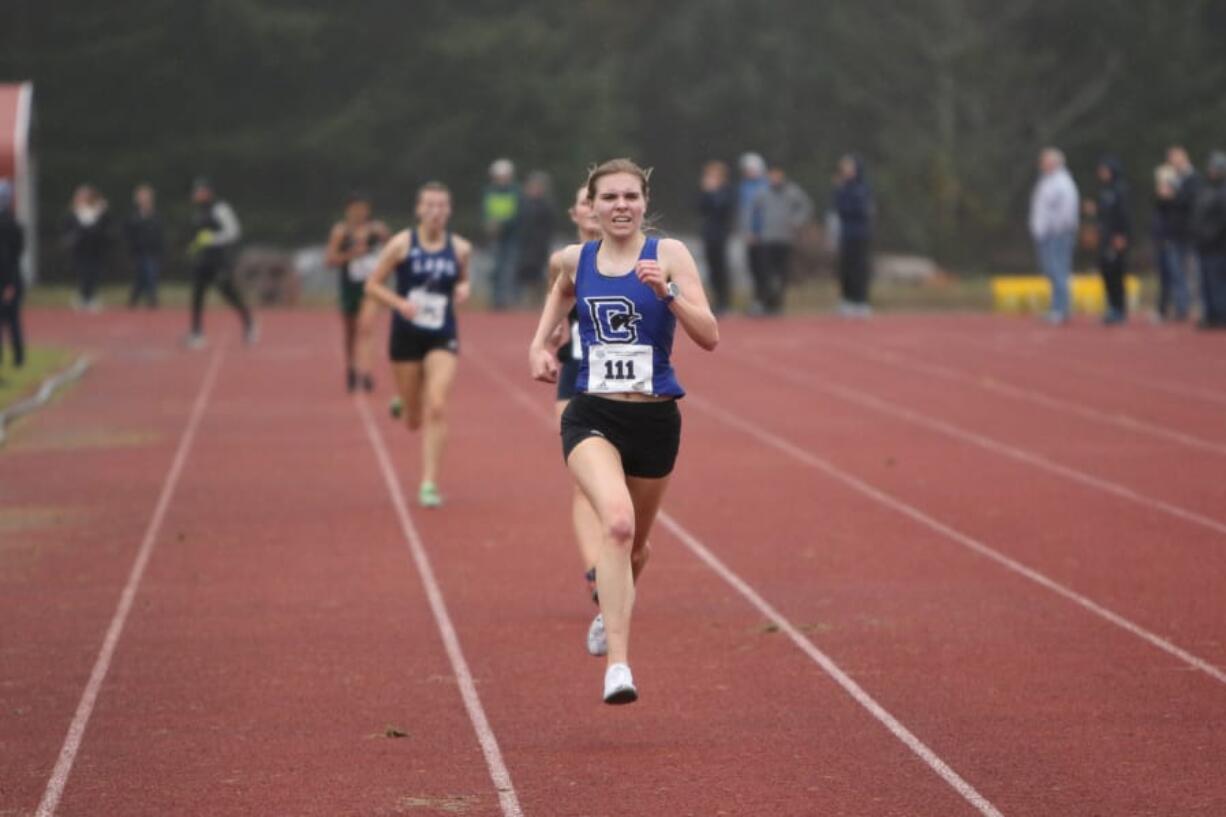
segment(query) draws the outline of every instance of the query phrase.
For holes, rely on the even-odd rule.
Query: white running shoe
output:
[[[615,663],[608,667],[605,675],[603,701],[607,704],[616,705],[633,703],[637,700],[638,695],[629,666],[624,663]]]
[[[203,334],[195,333],[189,333],[184,341],[184,346],[188,349],[193,350],[197,350],[205,348],[206,344],[205,336]]]
[[[608,650],[607,639],[602,615],[598,613],[594,618],[588,630],[586,641],[587,651],[593,656],[599,657],[607,654]]]

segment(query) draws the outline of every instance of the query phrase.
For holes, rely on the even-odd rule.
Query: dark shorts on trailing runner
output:
[[[365,296],[365,287],[364,282],[351,280],[346,273],[342,273],[340,277],[339,290],[339,306],[343,315],[355,315],[359,313]]]
[[[393,320],[389,341],[389,357],[394,362],[420,362],[430,351],[441,350],[459,355],[459,342],[456,336],[447,332],[438,332],[419,329],[406,322]]]
[[[657,402],[632,402],[607,399],[580,392],[571,399],[561,418],[561,432],[564,460],[579,443],[594,436],[606,439],[620,453],[624,472],[628,477],[659,478],[669,475],[673,469],[679,449],[681,425],[681,417],[676,400]]]
[[[557,400],[569,400],[577,394],[577,381],[580,367],[579,361],[567,355],[562,360],[558,375],[557,388]]]

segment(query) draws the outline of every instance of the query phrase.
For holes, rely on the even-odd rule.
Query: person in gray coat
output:
[[[812,218],[814,210],[812,200],[798,185],[788,179],[782,167],[773,164],[768,171],[768,184],[758,192],[753,200],[755,222],[760,225],[759,237],[762,256],[762,306],[766,314],[780,314],[783,310],[787,278],[793,247],[799,228]]]

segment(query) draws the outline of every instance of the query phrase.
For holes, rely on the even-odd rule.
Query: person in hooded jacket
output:
[[[870,265],[870,246],[875,208],[872,191],[866,179],[862,158],[849,154],[840,159],[836,172],[832,208],[838,217],[838,268],[841,293],[840,313],[846,317],[867,317],[872,313],[869,305]]]
[[[24,230],[15,218],[13,210],[13,189],[10,180],[0,178],[0,353],[3,348],[3,336],[6,332],[12,348],[13,366],[19,368],[23,366],[25,357],[21,318],[21,310],[24,291],[24,284],[20,264],[25,247]]]
[[[1191,230],[1200,258],[1201,275],[1202,315],[1198,327],[1205,329],[1226,329],[1226,153],[1215,151],[1209,156],[1207,175],[1198,190],[1192,213]]]
[[[1132,230],[1127,191],[1118,160],[1113,157],[1105,157],[1098,164],[1096,173],[1100,183],[1095,209],[1098,229],[1098,262],[1106,296],[1107,308],[1103,321],[1107,326],[1123,323],[1127,316],[1125,289],[1125,277]]]

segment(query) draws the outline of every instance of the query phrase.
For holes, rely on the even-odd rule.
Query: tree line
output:
[[[577,0],[571,3],[416,0],[364,0],[343,4],[319,0],[114,0],[110,2],[9,0],[0,32],[0,78],[35,80],[42,241],[49,246],[74,186],[90,180],[123,211],[133,185],[146,180],[159,188],[168,221],[185,220],[190,179],[206,173],[240,213],[250,240],[285,245],[321,241],[347,190],[362,187],[393,223],[410,219],[413,189],[427,178],[443,179],[457,191],[457,228],[479,234],[479,194],[489,162],[500,155],[552,173],[563,201],[591,162],[626,154],[657,167],[652,205],[668,229],[692,228],[697,173],[703,161],[755,150],[780,163],[820,203],[839,155],[853,150],[865,158],[879,207],[878,246],[932,256],[953,269],[980,270],[1030,263],[1023,217],[1038,148],[1050,143],[1063,147],[1084,188],[1099,154],[1115,153],[1132,174],[1135,215],[1144,224],[1153,170],[1166,144],[1183,143],[1197,156],[1226,143],[1226,7],[1211,0],[1069,0],[1065,2],[962,0],[749,3],[742,0]]]

